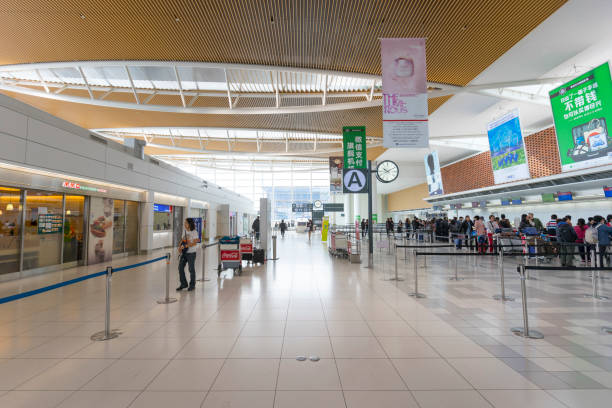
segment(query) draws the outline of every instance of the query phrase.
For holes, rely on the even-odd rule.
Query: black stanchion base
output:
[[[511,301],[515,301],[515,298],[511,297],[506,297],[508,296],[502,298],[501,294],[496,294],[498,295],[494,295],[491,297],[495,300]]]
[[[425,294],[412,292],[413,293],[408,293],[408,297],[409,296],[417,298],[426,298],[426,296]]]
[[[451,277],[448,278],[448,280],[453,281],[459,281],[464,280],[464,278],[451,276]]]
[[[612,327],[605,327],[605,326],[601,328],[601,330],[603,333],[612,334]]]
[[[203,279],[198,279],[195,281],[200,282],[207,282],[211,280],[210,278],[206,277]]]
[[[520,327],[514,327],[516,328],[511,328],[511,332],[516,335],[519,336],[526,338],[535,339],[543,339],[544,335],[540,332],[535,330],[529,330],[527,334],[525,334],[524,328]]]
[[[393,278],[383,279],[385,281],[403,281],[406,280],[400,277],[394,278],[396,277],[391,277]]]
[[[159,304],[168,304],[172,303],[177,302],[177,299],[175,298],[164,298],[166,299],[162,299],[155,301]]]
[[[116,329],[110,331],[108,335],[107,335],[105,331],[101,331],[94,334],[90,337],[91,340],[96,341],[103,341],[113,339],[119,337],[122,333],[120,330]]]

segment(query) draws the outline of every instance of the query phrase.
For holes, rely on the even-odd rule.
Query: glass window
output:
[[[154,231],[165,231],[172,230],[172,212],[154,212]]]
[[[138,222],[139,218],[138,211],[139,213],[139,203],[132,201],[127,201],[126,204],[126,236],[125,251],[129,253],[136,253],[138,250],[138,236],[139,232],[138,230],[139,226]]]
[[[122,253],[124,252],[124,244],[125,222],[125,204],[124,200],[113,199],[114,206],[113,213],[113,254]]]
[[[21,233],[21,211],[22,207],[21,196],[21,190],[14,188],[0,187],[0,274],[16,272],[19,270],[19,257]]]
[[[83,239],[84,233],[84,207],[85,197],[76,195],[66,195],[65,216],[63,231],[64,246],[63,253],[63,263],[83,260],[84,241]]]
[[[28,190],[26,194],[26,203],[24,253],[24,262],[23,266],[24,270],[37,268],[59,264],[62,238],[63,236],[62,209],[63,195],[59,193],[47,192]]]

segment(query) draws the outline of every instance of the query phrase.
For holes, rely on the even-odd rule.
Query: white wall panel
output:
[[[0,134],[0,158],[14,162],[24,163],[26,159],[26,140],[22,138],[15,137],[7,134]]]
[[[104,177],[105,171],[105,164],[71,153],[46,146],[41,145],[37,143],[27,142],[27,148],[26,161],[28,165],[69,173],[76,175],[100,179]]]
[[[74,154],[93,159],[102,162],[106,160],[106,151],[107,145],[76,135],[34,119],[29,119],[28,124],[28,140],[34,142],[48,146],[51,146],[61,150],[69,151]]]
[[[27,137],[27,116],[6,108],[1,106],[0,107],[0,124],[2,132],[19,138],[26,139]]]

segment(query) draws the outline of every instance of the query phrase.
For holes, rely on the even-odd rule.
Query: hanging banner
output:
[[[367,168],[366,132],[364,126],[355,126],[353,127],[343,127],[344,168],[352,169],[355,168]]]
[[[90,265],[105,262],[109,262],[112,260],[113,240],[113,216],[114,204],[113,199],[96,197],[90,197],[90,204],[89,232],[88,249],[88,264]]]
[[[612,85],[609,64],[607,62],[550,91],[549,93],[553,115],[562,171],[567,171],[608,164],[612,164],[612,138],[607,127],[608,121],[612,119]]]
[[[388,38],[381,40],[381,60],[383,104],[383,146],[389,148],[428,147],[428,103],[426,69],[425,38]]]
[[[200,217],[195,217],[197,218],[192,218],[194,222],[196,229],[196,230],[198,233],[198,243],[202,242],[203,221],[204,220]]]
[[[515,109],[487,125],[487,131],[490,149],[492,167],[493,171],[495,184],[531,178],[530,176],[525,148],[520,125],[518,109]]]
[[[438,155],[437,151],[433,151],[426,155],[424,161],[425,161],[426,177],[428,188],[429,194],[430,196],[439,195],[443,194],[443,188],[442,179]]]
[[[330,193],[333,194],[338,193],[342,193],[342,179],[343,157],[329,157],[330,182]]]

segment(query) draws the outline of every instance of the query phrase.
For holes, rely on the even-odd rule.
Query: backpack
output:
[[[584,241],[589,244],[597,244],[598,242],[598,231],[597,227],[590,226],[585,232],[585,236]]]
[[[562,242],[571,243],[571,242],[575,242],[576,238],[576,236],[575,232],[569,224],[565,223],[557,227],[559,236]]]

